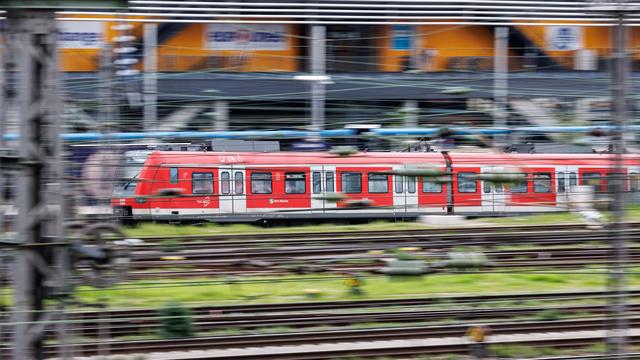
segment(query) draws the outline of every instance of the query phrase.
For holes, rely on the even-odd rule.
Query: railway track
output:
[[[585,298],[605,300],[607,292],[584,292],[579,293],[526,294],[471,296],[385,300],[338,301],[332,302],[309,302],[286,304],[266,304],[198,307],[192,309],[195,328],[199,333],[232,329],[249,331],[253,329],[286,327],[291,328],[307,328],[321,326],[351,326],[355,324],[410,323],[506,319],[525,316],[534,317],[540,315],[541,311],[553,311],[556,316],[572,316],[589,314],[593,316],[605,314],[607,309],[602,305],[574,305],[570,301]],[[160,320],[155,310],[117,310],[105,312],[86,312],[69,314],[66,320],[73,324],[69,328],[75,336],[96,337],[102,332],[106,331],[112,336],[117,337],[137,335],[147,335],[158,331]],[[556,303],[545,305],[542,310],[539,305],[526,305],[527,301],[552,301]],[[631,313],[640,311],[640,303],[633,303],[627,308]],[[633,299],[640,299],[640,290],[630,292],[629,296]],[[506,304],[517,302],[521,305],[505,307]]]
[[[461,227],[434,228],[399,230],[347,231],[298,232],[234,234],[183,235],[155,236],[143,237],[142,239],[148,242],[153,242],[178,237],[181,241],[190,242],[206,241],[211,242],[221,241],[226,242],[232,241],[263,240],[277,240],[281,241],[288,240],[292,241],[299,240],[305,241],[309,239],[322,238],[329,241],[333,240],[338,241],[345,238],[362,238],[410,236],[459,235],[467,236],[471,234],[476,235],[492,235],[500,233],[515,233],[562,231],[566,232],[577,231],[583,231],[598,232],[603,230],[588,229],[584,224],[557,224],[553,225],[516,225]],[[627,228],[635,229],[640,228],[640,222],[626,222]]]
[[[460,229],[414,230],[359,232],[336,232],[301,234],[274,234],[195,236],[184,236],[144,237],[144,243],[133,247],[137,252],[159,250],[166,240],[178,240],[180,251],[197,250],[217,250],[238,251],[244,249],[260,249],[267,250],[275,247],[329,245],[346,247],[367,244],[402,246],[411,246],[417,243],[428,244],[433,249],[449,248],[453,246],[498,246],[524,244],[575,244],[590,236],[596,241],[606,240],[610,234],[606,229],[594,230],[581,225],[566,225],[561,227],[553,226],[508,227],[474,228]],[[626,230],[626,235],[636,238],[640,237],[640,223],[629,223]]]
[[[608,292],[570,292],[543,294],[511,294],[403,299],[317,302],[277,304],[232,305],[194,308],[195,325],[200,334],[232,328],[245,330],[270,328],[275,329],[285,327],[298,330],[283,333],[206,336],[173,340],[87,340],[96,337],[103,331],[113,337],[154,333],[159,323],[154,310],[122,310],[103,312],[73,313],[69,319],[72,325],[68,328],[76,338],[85,340],[72,345],[76,355],[96,355],[100,349],[107,349],[110,354],[124,354],[203,350],[215,352],[240,347],[315,345],[352,342],[370,342],[415,339],[432,339],[463,336],[469,323],[489,322],[494,334],[521,334],[556,331],[590,331],[605,327],[605,319],[597,317],[606,313],[603,305],[522,306],[514,307],[486,308],[486,305],[533,301],[569,302],[585,298],[606,300]],[[559,316],[584,316],[588,314],[589,318],[549,321],[523,321],[525,317],[533,318],[543,310],[555,310]],[[466,345],[421,347],[417,354],[429,354],[466,351]],[[586,345],[600,340],[593,338],[581,342],[564,340],[544,343],[553,346]],[[365,329],[343,328],[354,324],[389,325]],[[298,359],[331,359],[327,354],[314,353]],[[640,316],[630,316],[630,327],[640,327]],[[640,310],[640,302],[629,305],[629,314],[637,314]],[[318,331],[308,330],[318,326],[334,325],[335,329]],[[55,356],[56,347],[52,344],[46,347],[48,356]],[[629,293],[631,298],[640,298],[640,289]],[[289,357],[270,354],[271,359],[286,359]],[[0,355],[8,355],[9,349],[0,347]],[[389,356],[402,355],[387,348]],[[390,327],[398,323],[419,325]],[[443,321],[456,321],[456,324],[436,324]],[[97,321],[102,322],[102,329],[96,326]],[[640,341],[639,337],[633,337],[632,341]],[[256,354],[255,359],[264,359]],[[368,356],[359,352],[357,356]],[[456,309],[459,305],[466,308]]]
[[[136,353],[141,354],[182,351],[205,350],[210,351],[211,357],[201,357],[201,359],[218,359],[223,350],[243,348],[252,348],[254,354],[250,357],[237,357],[244,359],[291,359],[285,354],[274,354],[274,348],[270,348],[271,353],[261,353],[261,347],[292,346],[310,344],[317,345],[326,344],[328,350],[337,343],[346,344],[368,342],[373,345],[379,341],[408,340],[414,339],[422,341],[432,339],[454,338],[463,339],[469,324],[454,324],[452,325],[417,326],[339,330],[303,331],[275,334],[208,336],[179,339],[123,341],[91,342],[74,345],[74,354],[79,355],[96,355],[99,346],[108,347],[109,353],[114,354]],[[486,323],[492,330],[492,336],[557,332],[591,332],[603,329],[606,323],[604,318],[546,321],[494,322]],[[383,355],[407,355],[409,350],[413,354],[459,353],[467,351],[468,343],[464,341],[446,345],[435,342],[429,346],[421,346],[419,350],[414,348],[415,344],[409,341],[414,346],[388,348]],[[591,336],[585,339],[567,338],[559,338],[540,340],[528,336],[522,338],[521,343],[561,347],[593,344],[602,341],[602,336]],[[328,351],[324,353],[308,354],[302,357],[300,351],[294,359],[328,359],[338,355]],[[365,353],[351,352],[339,355],[366,356],[381,356],[380,351]],[[640,325],[640,318],[629,318],[632,327]],[[48,356],[55,356],[54,347],[48,345],[46,349]],[[636,334],[630,337],[631,343],[640,343],[640,337]],[[176,355],[175,359],[184,359]],[[170,355],[165,359],[171,359]],[[236,357],[224,357],[231,359]]]
[[[482,247],[499,268],[550,266],[575,268],[588,264],[608,264],[607,248],[587,249],[578,246],[608,243],[610,234],[605,230],[590,230],[581,225],[554,225],[549,226],[527,226],[438,229],[358,232],[335,232],[312,234],[272,234],[189,236],[176,240],[166,249],[170,237],[145,238],[145,243],[133,247],[133,260],[130,279],[146,279],[152,277],[178,278],[183,277],[232,275],[238,273],[252,275],[331,272],[335,273],[375,271],[383,266],[382,260],[390,257],[398,248],[420,248],[419,255],[430,260],[443,260],[449,250],[456,247]],[[640,223],[629,223],[625,234],[631,243],[640,241]],[[503,251],[490,250],[497,247],[518,245],[540,246],[536,249]],[[565,249],[545,249],[549,245],[566,245]],[[632,249],[634,259],[640,259],[640,250]]]

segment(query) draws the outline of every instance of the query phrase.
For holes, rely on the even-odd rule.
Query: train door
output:
[[[245,213],[247,206],[246,207],[247,197],[246,199],[247,190],[245,184],[246,171],[244,166],[234,165],[232,175],[231,187],[233,202],[233,212],[237,214],[238,213]]]
[[[482,192],[481,196],[482,210],[484,212],[503,212],[506,210],[507,194],[505,191],[504,184],[491,182],[490,181],[482,180]],[[497,167],[484,167],[480,169],[482,174],[492,174],[496,172]]]
[[[312,213],[320,213],[324,211],[325,203],[324,195],[326,194],[325,186],[323,186],[323,178],[325,177],[324,170],[322,165],[315,165],[310,167],[311,175],[311,209],[310,209]]]
[[[336,179],[335,172],[335,166],[327,165],[316,165],[311,167],[311,209],[312,213],[323,213],[331,210],[330,209],[336,207],[336,204],[326,200],[325,197],[327,193],[336,193],[336,188],[335,183]]]
[[[559,204],[563,204],[559,207],[566,209],[570,206],[571,196],[571,190],[577,186],[577,180],[578,168],[575,166],[556,166],[556,179],[557,177],[556,186],[556,198]]]
[[[234,214],[234,205],[233,182],[232,180],[233,176],[233,170],[232,166],[219,167],[219,175],[218,179],[220,192],[219,193],[219,210],[220,214]]]
[[[416,176],[411,176],[395,175],[392,177],[393,199],[394,212],[418,212],[418,197]],[[395,166],[393,170],[398,170],[402,168],[402,166]]]
[[[407,212],[407,201],[406,176],[398,175],[393,175],[392,179],[393,197],[393,203],[394,211],[399,212]],[[393,170],[399,170],[403,168],[403,166],[394,166]]]
[[[413,176],[405,176],[404,178],[405,186],[404,191],[405,189],[405,200],[406,198],[405,206],[407,212],[415,212],[419,211],[418,201],[419,203],[418,194],[418,190],[417,177]]]

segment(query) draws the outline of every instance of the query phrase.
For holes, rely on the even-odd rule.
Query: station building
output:
[[[490,111],[492,98],[496,27],[491,25],[354,25],[325,25],[324,69],[331,79],[325,83],[326,128],[339,128],[349,123],[377,122],[384,126],[425,126],[444,123],[484,125],[492,123]],[[303,128],[308,125],[310,96],[308,83],[293,80],[295,75],[310,73],[312,60],[311,25],[280,23],[161,23],[157,24],[158,118],[159,126],[175,129],[208,129]],[[533,24],[508,27],[509,91],[514,124],[550,125],[558,120],[600,121],[609,110],[607,60],[610,55],[610,28],[596,26],[538,25]],[[104,52],[119,45],[112,40],[121,34],[113,28],[116,22],[89,21],[78,15],[75,20],[60,22],[60,65],[68,84],[68,100],[94,116],[91,106],[100,100],[100,74],[104,67]],[[140,60],[133,68],[144,72],[144,23],[131,22],[131,45],[137,49],[133,56]],[[116,99],[124,108],[117,116],[131,122],[141,117],[142,111],[133,101]],[[640,28],[630,29],[630,51],[634,69],[640,54],[635,51],[640,45]],[[128,90],[142,92],[141,80],[133,78],[139,83]],[[192,111],[183,110],[187,104]]]

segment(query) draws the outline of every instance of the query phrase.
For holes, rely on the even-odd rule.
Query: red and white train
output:
[[[339,218],[349,217],[388,218],[414,217],[425,213],[442,214],[446,213],[469,214],[522,213],[566,210],[573,186],[585,184],[594,185],[597,191],[606,192],[613,182],[612,154],[515,154],[435,152],[425,153],[359,153],[346,157],[325,153],[291,152],[257,153],[186,152],[166,151],[127,152],[122,177],[126,179],[115,185],[112,205],[115,215],[136,220],[186,220],[207,219],[219,221],[250,221],[262,219]],[[640,155],[625,155],[623,165],[624,189],[636,193],[639,183]],[[482,175],[504,167],[517,168],[523,175],[517,182],[505,185],[483,179]],[[437,181],[432,177],[397,175],[410,166],[429,166],[443,171],[451,181]],[[325,194],[340,192],[350,200],[366,202],[372,206],[352,207],[345,201],[331,202]]]

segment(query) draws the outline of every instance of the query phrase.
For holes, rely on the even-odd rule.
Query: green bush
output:
[[[168,304],[163,308],[158,311],[158,313],[161,325],[160,330],[160,336],[163,338],[182,338],[194,336],[193,320],[191,311],[179,303],[173,302]]]
[[[181,242],[175,239],[167,239],[160,242],[160,247],[163,252],[170,253],[177,252],[181,250]]]
[[[535,319],[541,321],[555,321],[560,319],[562,315],[561,311],[557,309],[546,309],[536,314]]]

